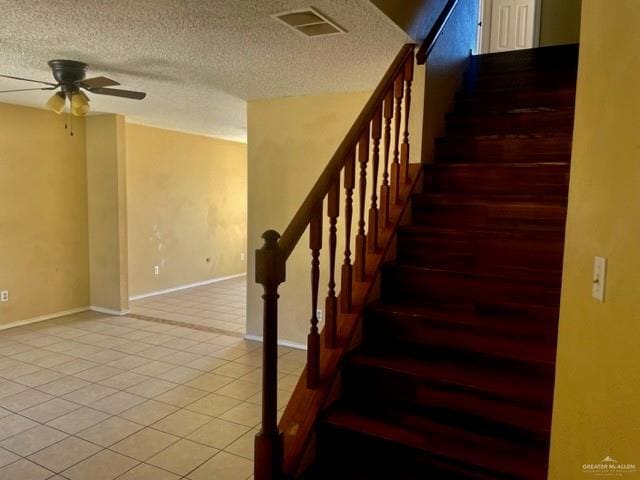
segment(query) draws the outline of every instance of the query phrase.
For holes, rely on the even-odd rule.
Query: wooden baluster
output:
[[[369,141],[370,129],[368,124],[366,129],[360,138],[358,145],[358,160],[360,167],[359,190],[359,212],[358,229],[355,242],[356,251],[355,266],[355,280],[361,282],[365,280],[366,272],[366,242],[365,223],[366,201],[367,170],[367,165],[369,157]]]
[[[393,114],[393,91],[389,90],[384,100],[383,114],[384,118],[384,164],[380,197],[380,223],[382,228],[386,228],[389,220],[390,187],[389,176],[390,138],[391,140],[391,121]]]
[[[278,286],[285,281],[286,262],[278,244],[280,236],[277,232],[270,230],[263,234],[264,246],[255,252],[255,281],[263,286],[263,360],[262,383],[262,418],[261,429],[255,438],[255,454],[254,475],[256,480],[276,480],[281,478],[283,469],[283,434],[278,430],[277,421],[277,388],[278,376],[277,369],[278,351],[277,340],[278,318]]]
[[[409,173],[409,151],[410,153],[409,136],[410,109],[411,103],[411,87],[413,79],[414,61],[412,56],[406,61],[404,72],[404,79],[406,86],[404,109],[404,127],[403,142],[401,148],[401,160],[402,180],[406,183],[411,181]]]
[[[400,167],[399,158],[400,138],[402,101],[404,90],[404,73],[402,70],[396,78],[394,85],[395,108],[394,119],[394,143],[393,160],[391,174],[391,178],[393,197],[395,204],[399,203],[400,183]]]
[[[311,326],[307,341],[307,384],[308,388],[316,388],[319,383],[320,377],[320,338],[318,328],[318,319],[317,315],[319,282],[320,276],[319,261],[320,251],[322,247],[323,207],[322,201],[320,202],[310,221],[309,232],[309,245],[312,253],[311,272]]]
[[[371,206],[369,210],[368,221],[368,231],[367,235],[368,245],[368,251],[373,253],[377,251],[378,247],[379,214],[377,200],[379,156],[381,133],[381,127],[382,113],[379,108],[374,115],[372,123],[373,154],[372,161],[372,185]]]
[[[345,204],[345,244],[344,261],[341,272],[341,311],[344,313],[349,313],[352,306],[352,280],[353,268],[351,262],[351,252],[350,248],[351,234],[351,228],[353,209],[353,201],[352,197],[355,184],[355,151],[350,156],[345,165],[344,172]]]
[[[335,266],[337,242],[337,220],[339,216],[340,194],[340,179],[338,175],[328,193],[328,197],[327,214],[329,218],[329,271],[328,294],[325,301],[325,346],[328,348],[334,348],[337,343],[337,300],[335,292]]]

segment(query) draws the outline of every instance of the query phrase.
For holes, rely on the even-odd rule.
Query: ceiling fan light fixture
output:
[[[46,102],[46,107],[57,114],[61,114],[64,110],[65,106],[65,95],[61,92],[57,92]]]
[[[90,110],[88,99],[84,93],[79,92],[73,94],[71,98],[71,111],[74,116],[82,117],[87,115]]]

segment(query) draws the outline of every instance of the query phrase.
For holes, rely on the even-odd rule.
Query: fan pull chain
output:
[[[70,136],[72,137],[74,136],[73,125],[73,116],[67,109],[66,98],[65,100],[65,108],[64,112],[65,124],[65,129],[71,130],[70,131]]]

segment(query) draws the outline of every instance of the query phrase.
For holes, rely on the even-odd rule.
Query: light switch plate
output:
[[[607,262],[606,258],[602,257],[594,257],[594,267],[592,283],[592,296],[600,302],[604,302],[604,298],[606,278],[606,270]]]

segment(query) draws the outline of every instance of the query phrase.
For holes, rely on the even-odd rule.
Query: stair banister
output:
[[[302,457],[302,447],[296,445],[297,451],[290,455],[285,455],[286,438],[277,425],[277,368],[278,287],[286,278],[286,262],[309,227],[311,294],[311,313],[303,396],[311,392],[322,390],[325,399],[329,387],[324,368],[328,365],[335,365],[346,351],[345,338],[340,338],[341,320],[361,314],[363,305],[372,288],[373,281],[392,242],[393,232],[403,214],[421,171],[420,167],[411,170],[409,163],[409,124],[415,45],[405,43],[282,235],[272,229],[263,234],[264,245],[255,252],[255,281],[263,286],[263,377],[261,429],[255,439],[255,480],[281,480],[285,473],[292,475]],[[329,284],[325,302],[326,322],[322,334],[318,330],[317,308],[320,271],[320,255],[325,224],[323,215],[326,198]],[[449,0],[418,52],[418,64],[425,62],[459,0]],[[338,231],[337,220],[340,213],[340,194],[344,189],[344,232],[345,248],[341,274],[340,294],[336,295],[335,267]],[[320,401],[315,397],[313,403],[305,413],[306,423],[302,428],[298,422],[286,433],[308,435],[309,421],[319,407]],[[371,195],[367,196],[368,163],[372,167]],[[357,192],[358,211],[354,213],[353,200]],[[370,196],[370,209],[364,208]],[[353,331],[352,325],[345,330]]]
[[[332,185],[336,175],[341,172],[347,160],[348,156],[359,140],[362,132],[369,124],[386,93],[399,73],[404,71],[405,62],[410,58],[412,59],[415,46],[411,44],[405,44],[402,48],[350,129],[300,207],[282,234],[278,243],[286,261],[293,251],[308,226],[312,213],[319,203],[323,201]]]
[[[306,230],[310,227],[312,306],[311,327],[308,339],[307,386],[315,389],[321,381],[320,362],[321,341],[317,327],[316,309],[318,300],[319,256],[322,245],[324,199],[329,198],[327,213],[330,227],[328,234],[330,271],[334,270],[341,171],[345,171],[345,188],[346,196],[345,215],[348,220],[345,239],[347,243],[345,263],[342,267],[341,303],[335,295],[335,281],[332,276],[327,302],[328,306],[324,348],[334,348],[337,341],[337,312],[347,312],[351,309],[352,281],[364,279],[366,268],[365,262],[367,247],[365,228],[365,196],[370,130],[371,121],[381,118],[382,107],[389,91],[404,91],[404,73],[414,61],[414,44],[406,44],[402,48],[291,221],[281,236],[271,229],[263,234],[264,246],[255,253],[256,282],[263,286],[263,380],[261,429],[255,439],[255,480],[270,480],[279,478],[282,473],[283,441],[277,425],[277,355],[278,287],[286,279],[286,262]],[[352,192],[359,185],[360,201],[356,229],[351,230],[352,204]],[[370,217],[378,217],[377,194],[371,208]],[[391,183],[395,192],[400,180],[398,174],[392,175]],[[402,121],[399,104],[396,114],[398,131]],[[379,139],[379,127],[374,126],[374,143]],[[356,150],[359,150],[358,160],[359,168],[355,166]],[[351,245],[356,251],[352,262]],[[389,205],[380,205],[388,211]],[[354,239],[351,233],[357,233]]]

